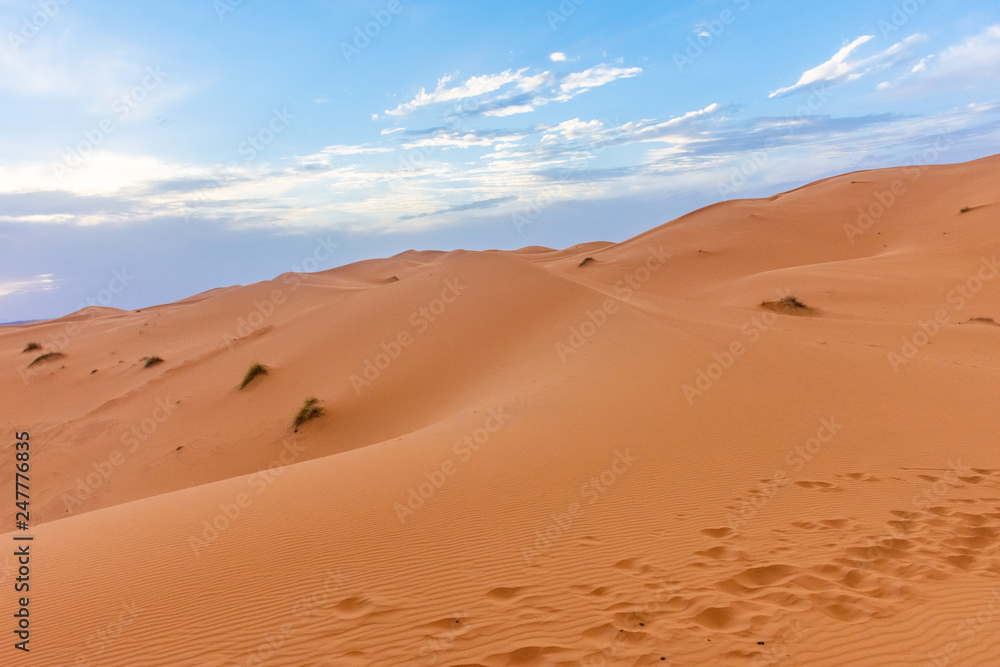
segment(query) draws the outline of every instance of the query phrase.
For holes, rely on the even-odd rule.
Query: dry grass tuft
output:
[[[293,424],[296,430],[301,426],[310,420],[315,419],[323,415],[323,408],[318,405],[318,399],[314,397],[309,397],[303,404],[294,418]]]
[[[240,391],[258,376],[265,375],[269,372],[269,368],[266,366],[257,362],[254,362],[247,371],[240,385]]]

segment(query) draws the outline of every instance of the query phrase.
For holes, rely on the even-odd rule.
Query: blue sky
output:
[[[614,3],[597,0],[467,2],[426,0],[320,1],[213,0],[143,3],[66,0],[0,1],[0,322],[59,316],[91,303],[131,309],[166,302],[219,286],[259,281],[290,270],[317,270],[414,248],[562,247],[589,240],[619,241],[698,207],[723,199],[760,196],[849,170],[925,162],[955,162],[1000,152],[1000,5],[993,1],[842,1],[837,3],[743,0]]]

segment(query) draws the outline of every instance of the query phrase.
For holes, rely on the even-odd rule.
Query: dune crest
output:
[[[56,320],[0,328],[5,430],[31,432],[33,522],[40,585],[32,600],[39,665],[619,665],[921,664],[978,665],[1000,663],[995,624],[1000,621],[1000,456],[997,452],[996,389],[1000,373],[999,156],[962,164],[867,171],[835,177],[766,199],[726,201],[691,213],[621,243],[587,242],[561,251],[532,245],[513,251],[413,251],[311,274],[290,273],[253,285],[224,288],[136,312],[92,307]],[[15,577],[13,556],[0,557],[0,585]],[[906,194],[875,207],[901,182]],[[0,467],[0,481],[14,484],[10,465]],[[13,526],[12,503],[0,515]]]

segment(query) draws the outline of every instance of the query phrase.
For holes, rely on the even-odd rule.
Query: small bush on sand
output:
[[[240,391],[244,388],[257,377],[262,375],[266,375],[269,371],[268,367],[255,361],[247,371],[240,385]]]
[[[51,352],[40,356],[33,360],[29,365],[30,368],[38,364],[64,357],[65,355],[59,352]]]
[[[323,414],[323,410],[318,404],[318,399],[314,397],[309,397],[303,404],[294,418],[293,424],[296,430],[305,423],[311,420],[319,417]]]
[[[153,356],[151,357],[144,357],[140,360],[144,362],[144,368],[148,368],[152,366],[163,362],[164,361],[161,357],[157,356]]]
[[[779,300],[771,301],[762,301],[758,306],[780,313],[804,315],[816,313],[816,310],[799,300],[796,296],[790,295]]]
[[[972,210],[972,208],[967,206],[965,207],[963,207],[960,211],[960,213],[966,213]]]

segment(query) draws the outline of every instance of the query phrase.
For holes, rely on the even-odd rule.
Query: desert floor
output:
[[[14,432],[31,432],[31,664],[56,666],[411,665],[1000,665],[1000,445],[997,403],[1000,375],[1000,156],[963,164],[856,172],[764,199],[728,201],[699,210],[622,243],[589,243],[562,250],[411,252],[313,274],[287,274],[255,285],[224,288],[137,312],[93,307],[54,321],[0,328],[1,487],[14,489]],[[7,532],[0,562],[3,609],[12,609],[17,565]],[[324,413],[294,429],[291,420],[310,396]],[[240,381],[254,361],[270,369],[240,390]],[[12,492],[0,508],[3,527],[15,526]]]

